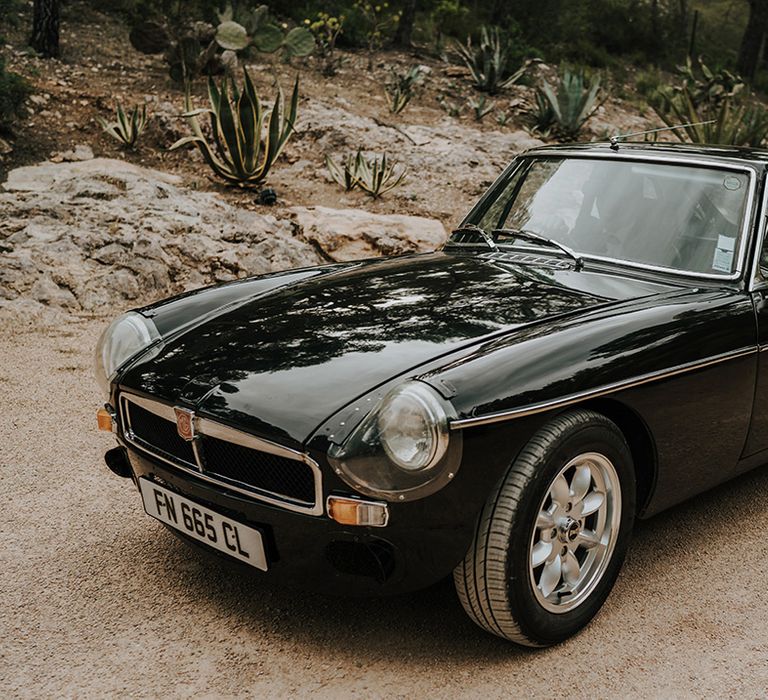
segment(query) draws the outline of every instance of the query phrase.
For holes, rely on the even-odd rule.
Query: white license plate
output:
[[[144,508],[147,514],[199,541],[203,542],[220,551],[264,571],[268,569],[261,533],[257,530],[238,523],[146,479],[140,477],[139,482]]]

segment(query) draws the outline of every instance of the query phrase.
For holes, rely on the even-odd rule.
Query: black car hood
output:
[[[321,422],[358,397],[386,381],[448,353],[530,324],[661,291],[660,285],[610,275],[553,268],[516,265],[499,256],[461,253],[439,253],[366,262],[307,279],[228,309],[167,341],[161,352],[136,362],[121,379],[122,387],[197,408],[198,412],[284,444],[303,442]]]

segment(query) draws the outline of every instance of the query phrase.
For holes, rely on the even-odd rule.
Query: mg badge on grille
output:
[[[178,407],[174,407],[176,419],[177,431],[180,437],[187,441],[191,441],[195,439],[196,435],[195,430],[195,415],[194,411],[184,408]]]

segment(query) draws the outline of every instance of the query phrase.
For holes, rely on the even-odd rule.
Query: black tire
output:
[[[487,631],[523,646],[543,647],[559,643],[581,630],[600,609],[611,590],[620,570],[630,541],[635,511],[635,474],[630,450],[620,430],[604,416],[593,411],[578,409],[559,415],[537,432],[526,445],[489,498],[479,517],[475,537],[464,560],[454,571],[454,582],[463,607],[474,622]],[[616,509],[619,531],[614,535],[612,552],[603,557],[603,570],[578,604],[565,612],[552,612],[541,603],[534,585],[531,557],[537,517],[555,479],[572,459],[587,452],[600,454],[611,462],[620,487],[620,509]]]

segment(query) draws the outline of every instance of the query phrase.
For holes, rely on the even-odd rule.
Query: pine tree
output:
[[[59,0],[34,0],[33,17],[33,28],[29,43],[42,57],[59,57]]]

